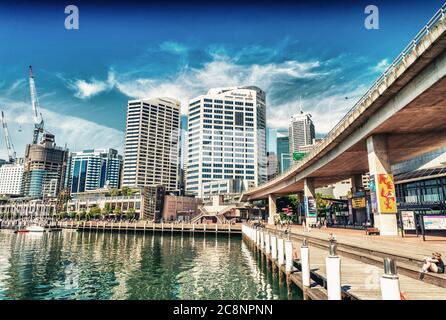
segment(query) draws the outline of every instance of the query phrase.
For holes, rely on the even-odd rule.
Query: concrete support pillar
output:
[[[353,194],[359,191],[364,188],[363,187],[362,174],[355,174],[350,177],[351,182],[351,188],[352,194]]]
[[[306,178],[304,181],[304,193],[305,213],[306,225],[308,226],[312,224],[316,223],[317,218],[316,205],[316,197],[314,185],[314,179],[312,178]],[[315,215],[311,213],[316,213]]]
[[[397,214],[396,198],[388,151],[387,139],[386,135],[374,135],[367,139],[368,160],[370,175],[370,185],[372,209],[374,220],[374,226],[380,230],[380,234],[386,236],[394,236],[398,235],[397,222],[396,212]]]
[[[277,211],[277,206],[276,202],[277,198],[273,194],[269,194],[271,195],[268,195],[268,224],[270,224],[274,225],[274,217]]]

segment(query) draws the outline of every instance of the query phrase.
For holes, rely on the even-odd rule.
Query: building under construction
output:
[[[65,176],[68,154],[68,150],[56,146],[54,134],[44,133],[40,144],[27,144],[25,152],[24,175],[24,192],[25,196],[34,197],[56,197],[63,186]]]
[[[68,155],[68,150],[56,146],[54,135],[44,130],[44,122],[41,114],[38,113],[39,106],[33,73],[30,65],[29,72],[29,81],[34,125],[33,138],[32,143],[26,146],[24,166],[24,195],[27,197],[34,197],[38,198],[47,197],[56,197],[64,184],[65,175]],[[42,133],[42,137],[39,143],[39,137]]]

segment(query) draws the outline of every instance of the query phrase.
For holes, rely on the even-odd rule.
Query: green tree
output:
[[[114,188],[112,189],[111,190],[110,195],[113,196],[120,196],[122,194],[121,190]]]
[[[103,212],[106,215],[108,215],[112,213],[112,211],[111,207],[109,203],[106,203],[104,207]]]
[[[116,208],[113,212],[113,215],[114,213],[116,217],[121,218],[122,214],[121,210],[120,208]]]
[[[126,215],[127,219],[133,219],[135,216],[135,210],[132,208],[131,208],[127,211]]]
[[[320,193],[316,193],[316,204],[317,208],[318,216],[323,217],[327,216],[326,215],[326,213],[330,204],[330,201],[326,199],[334,199],[334,196],[330,195],[323,195]]]
[[[90,217],[95,219],[100,217],[101,215],[101,209],[99,207],[95,206],[91,208],[89,212]]]
[[[132,196],[134,193],[134,191],[128,187],[123,187],[121,191],[122,196]]]

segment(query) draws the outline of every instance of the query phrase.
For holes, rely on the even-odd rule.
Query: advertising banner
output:
[[[401,214],[403,226],[404,230],[415,230],[416,226],[415,221],[415,215],[413,211],[401,211]]]
[[[376,193],[376,188],[375,177],[374,175],[370,175],[369,182],[370,196],[371,206],[371,210],[373,214],[379,213],[378,212],[378,201]]]
[[[310,196],[306,196],[305,198],[305,202],[306,206],[305,207],[305,211],[306,217],[317,217],[316,203],[315,198]]]
[[[425,215],[424,217],[423,215],[424,221],[425,230],[446,230],[446,216],[431,216]]]
[[[366,199],[362,197],[363,198],[352,198],[352,207],[355,209],[365,208],[366,206]]]
[[[379,212],[383,214],[393,214],[397,213],[396,199],[394,182],[393,181],[393,175],[389,174],[378,174],[376,183],[377,189],[377,195],[379,200],[378,202],[379,208]]]

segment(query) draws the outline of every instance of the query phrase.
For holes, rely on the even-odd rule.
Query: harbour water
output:
[[[302,293],[294,287],[289,291],[260,259],[259,255],[255,255],[242,240],[240,236],[221,236],[213,235],[157,233],[148,232],[144,234],[124,233],[78,232],[71,230],[38,234],[15,234],[9,230],[0,230],[0,299],[225,299],[302,299]]]

